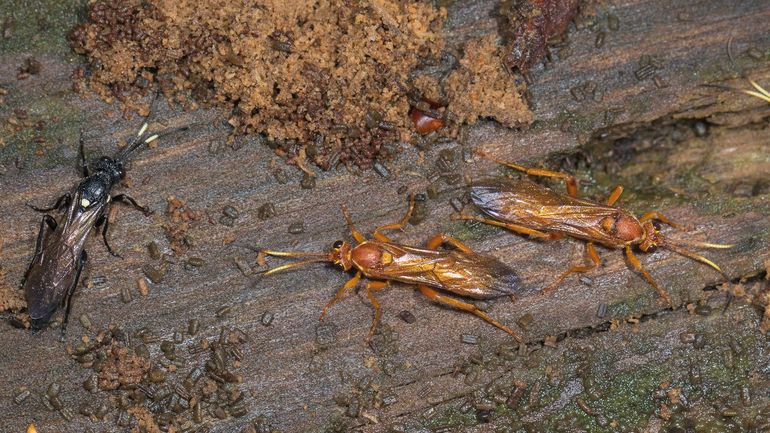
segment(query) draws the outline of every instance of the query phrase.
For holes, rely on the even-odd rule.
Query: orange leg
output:
[[[473,220],[496,226],[505,228],[512,231],[542,239],[553,240],[562,238],[563,234],[553,233],[548,233],[518,225],[510,223],[505,223],[491,219],[463,214],[453,214],[451,217],[452,220]]]
[[[342,204],[342,211],[347,224],[352,235],[357,242],[360,243],[364,242],[366,240],[364,235],[356,229],[348,210],[346,205]]]
[[[473,251],[466,245],[460,241],[455,238],[445,234],[437,234],[429,240],[426,244],[428,249],[437,249],[441,245],[445,243],[449,244],[461,251],[465,253],[473,253]]]
[[[674,223],[658,211],[651,211],[639,218],[639,222],[643,223],[649,220],[655,219],[674,228],[681,229],[680,225]]]
[[[529,168],[516,164],[498,160],[494,160],[503,165],[525,173],[529,175],[564,179],[568,194],[572,197],[577,197],[577,180],[571,175],[564,173],[544,169],[534,168]]]
[[[375,315],[367,337],[365,341],[369,341],[374,334],[378,326],[381,316],[381,307],[379,302],[374,295],[372,291],[380,290],[389,286],[389,282],[385,281],[368,281],[365,287],[367,297],[371,303],[375,310]]]
[[[380,241],[385,242],[391,242],[390,238],[379,232],[386,230],[402,230],[406,225],[411,217],[413,211],[414,205],[414,196],[410,194],[409,204],[407,212],[403,218],[397,223],[387,224],[379,227],[374,230],[373,233],[374,238]]]
[[[641,273],[648,283],[652,285],[658,293],[660,297],[664,299],[669,305],[673,306],[669,295],[667,291],[662,288],[657,284],[649,273],[642,267],[641,263],[638,259],[633,253],[630,246],[626,246],[625,249],[626,256],[630,265],[637,271]]]
[[[330,307],[341,299],[345,292],[351,288],[356,286],[360,280],[361,276],[361,272],[357,272],[354,277],[347,281],[337,292],[334,298],[324,307],[321,315],[319,320],[323,320],[327,312]]]
[[[617,185],[613,190],[609,196],[608,195],[607,204],[608,206],[612,206],[619,198],[624,190],[622,186],[621,185]]]
[[[508,333],[519,343],[523,343],[523,338],[518,334],[509,328],[505,326],[471,304],[442,294],[435,290],[427,286],[421,284],[417,286],[422,294],[435,301],[474,314],[487,322]]]
[[[559,276],[556,281],[546,288],[539,292],[540,295],[544,295],[559,286],[566,277],[573,273],[585,273],[597,267],[602,262],[594,247],[592,242],[587,242],[585,249],[585,254],[590,259],[592,263],[588,265],[574,266],[570,268]]]

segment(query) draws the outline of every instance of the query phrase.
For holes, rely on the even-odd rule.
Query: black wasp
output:
[[[158,134],[147,134],[148,118],[135,136],[115,157],[104,156],[93,162],[90,169],[85,158],[82,133],[79,144],[80,165],[84,178],[72,191],[63,195],[50,208],[32,208],[41,212],[56,210],[66,210],[59,221],[47,214],[42,219],[33,258],[22,282],[32,328],[39,329],[46,325],[59,307],[65,308],[62,326],[62,333],[66,328],[72,300],[81,272],[87,260],[87,254],[84,247],[87,238],[94,228],[102,228],[102,237],[107,249],[113,256],[120,257],[109,245],[107,234],[109,226],[108,211],[112,202],[128,204],[148,215],[149,211],[126,194],[110,195],[111,189],[125,177],[125,165],[129,156],[142,145],[148,144],[164,135],[189,128],[184,127]]]

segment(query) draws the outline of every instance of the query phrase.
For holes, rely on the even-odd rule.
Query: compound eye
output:
[[[654,228],[656,231],[660,231],[662,227],[660,223],[657,221],[653,221],[652,223]]]
[[[333,244],[333,248],[335,249],[339,249],[343,246],[344,242],[345,241],[339,240]]]

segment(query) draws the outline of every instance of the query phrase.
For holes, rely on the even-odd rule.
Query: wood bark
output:
[[[469,315],[438,306],[398,283],[377,295],[383,307],[382,327],[390,340],[370,346],[363,344],[373,313],[363,293],[346,295],[319,325],[318,313],[348,277],[338,270],[320,265],[263,278],[239,271],[234,259],[254,265],[254,253],[235,244],[283,250],[322,251],[337,239],[350,238],[339,208],[347,202],[357,226],[365,232],[401,217],[406,208],[405,194],[396,191],[403,185],[411,192],[424,192],[439,151],[452,148],[461,160],[459,143],[438,144],[423,153],[405,148],[386,180],[373,171],[357,177],[344,172],[320,173],[315,190],[299,189],[300,174],[284,164],[254,137],[241,138],[237,150],[227,145],[225,128],[199,127],[138,154],[130,168],[128,193],[156,212],[151,218],[121,208],[112,226],[112,245],[125,259],[111,257],[96,238],[87,243],[90,263],[74,301],[73,320],[63,344],[54,330],[34,334],[0,324],[0,365],[4,376],[0,397],[0,416],[8,431],[22,431],[32,419],[49,432],[111,431],[114,421],[95,424],[79,415],[70,422],[44,408],[38,397],[53,380],[63,383],[62,397],[70,408],[109,394],[89,395],[80,385],[91,372],[77,365],[64,350],[88,333],[76,319],[86,312],[98,330],[112,323],[130,331],[149,326],[165,339],[196,317],[203,323],[202,337],[217,337],[221,326],[243,329],[249,336],[241,369],[249,396],[249,417],[212,422],[211,432],[239,431],[256,414],[265,414],[279,431],[322,431],[339,423],[365,431],[386,431],[394,424],[440,427],[435,414],[457,409],[467,397],[499,379],[534,374],[525,357],[497,358],[502,347],[518,352],[509,336]],[[582,180],[584,194],[599,199],[620,182],[628,189],[619,203],[640,214],[655,209],[692,229],[672,236],[736,245],[734,249],[705,251],[735,282],[762,274],[770,257],[770,191],[767,181],[770,170],[770,103],[702,84],[748,87],[742,72],[770,88],[770,2],[701,0],[679,4],[657,0],[627,0],[599,5],[595,19],[583,17],[569,33],[568,45],[553,50],[553,61],[533,69],[530,91],[537,122],[526,129],[504,129],[489,121],[472,126],[465,146],[501,159],[574,170]],[[627,355],[627,362],[664,365],[671,360],[660,347],[678,347],[677,334],[718,322],[722,333],[752,336],[749,364],[758,366],[767,341],[757,333],[759,315],[739,297],[726,315],[712,320],[686,314],[688,304],[725,302],[713,289],[724,281],[717,272],[666,250],[640,255],[644,265],[673,298],[676,310],[657,319],[668,307],[660,303],[654,290],[625,264],[621,252],[599,249],[603,264],[582,279],[570,276],[552,295],[494,302],[488,312],[511,327],[531,314],[531,323],[521,331],[534,349],[558,335],[560,348],[594,347]],[[60,126],[45,126],[44,133],[68,132],[42,157],[34,156],[34,143],[7,140],[0,152],[5,173],[0,176],[3,284],[17,288],[31,255],[40,217],[25,204],[47,204],[74,185],[78,128],[84,128],[90,155],[112,154],[119,137],[127,137],[137,126],[137,119],[124,120],[118,108],[69,92],[70,53],[38,54],[44,68],[37,78],[2,83],[7,92],[0,114],[5,122],[18,107],[60,118]],[[450,222],[450,199],[462,196],[466,187],[439,182],[440,197],[427,201],[427,219],[393,236],[402,243],[421,244],[438,231],[460,236],[476,251],[491,254],[514,267],[527,284],[540,288],[582,257],[582,243],[571,240],[538,242],[501,230]],[[121,303],[120,288],[134,287],[149,259],[145,246],[153,240],[168,250],[163,228],[168,196],[175,196],[206,215],[188,231],[196,245],[170,265],[162,283],[150,285],[150,295]],[[455,45],[480,32],[495,32],[494,1],[452,3],[448,31]],[[348,417],[339,401],[355,395],[367,379],[396,400],[387,406],[364,409],[358,417]],[[169,126],[201,122],[216,125],[223,119],[213,110],[182,113],[161,103],[159,116]],[[537,422],[575,408],[574,395],[567,391],[567,404],[534,408],[526,415],[501,415],[493,423]],[[549,349],[547,360],[565,359],[550,370],[569,391],[578,361],[564,349]],[[470,179],[507,173],[488,161],[475,156],[456,170]],[[0,76],[13,77],[27,53],[0,53]],[[465,372],[476,355],[498,360],[468,385]],[[226,204],[240,210],[233,228],[217,222]],[[630,352],[629,338],[650,344],[642,359]],[[620,361],[599,376],[606,379],[627,371]],[[259,208],[273,202],[278,216],[262,220]],[[12,399],[25,386],[34,395],[19,406]],[[205,266],[192,269],[183,265],[190,256],[205,259]],[[662,426],[662,418],[652,415],[635,427]],[[289,224],[303,220],[304,234],[288,234]],[[289,175],[289,183],[279,184],[273,174],[278,167]],[[654,77],[635,76],[652,59]],[[410,325],[397,316],[407,309],[418,319]],[[608,29],[607,14],[619,17],[619,29]],[[480,345],[462,343],[463,334],[479,338]],[[214,315],[222,305],[232,309],[224,319]],[[757,395],[768,390],[766,381],[752,387]],[[268,327],[260,322],[267,311],[275,317]],[[621,330],[603,332],[612,320]],[[634,319],[648,320],[632,332]],[[545,379],[532,376],[527,389]],[[728,40],[736,60],[728,59]],[[107,284],[93,284],[102,275]]]

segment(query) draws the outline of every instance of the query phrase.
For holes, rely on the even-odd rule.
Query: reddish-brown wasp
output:
[[[673,240],[661,234],[659,222],[675,228],[679,227],[659,212],[655,211],[649,212],[638,219],[628,211],[614,205],[624,189],[619,185],[612,191],[605,204],[577,198],[577,183],[574,177],[567,174],[543,169],[530,168],[497,160],[501,164],[530,175],[560,178],[566,182],[568,195],[559,193],[549,188],[525,179],[520,180],[504,179],[478,182],[471,187],[471,197],[474,204],[490,218],[460,214],[452,215],[453,219],[479,221],[538,238],[551,240],[569,236],[587,241],[585,252],[591,264],[573,266],[559,276],[554,283],[540,293],[545,293],[555,288],[570,274],[587,272],[600,264],[600,258],[594,246],[595,242],[610,248],[623,248],[629,264],[645,278],[665,301],[671,303],[669,294],[655,282],[632,251],[633,246],[644,252],[650,252],[657,247],[668,249],[712,267],[729,280],[720,267],[710,260],[683,247],[687,245],[704,248],[732,248],[728,245],[690,241]]]
[[[287,264],[267,270],[262,275],[267,275],[291,268],[315,262],[330,262],[341,267],[345,271],[355,270],[355,275],[342,286],[331,301],[323,308],[320,319],[324,318],[329,308],[343,297],[345,292],[358,284],[363,275],[371,280],[364,286],[367,297],[373,306],[375,313],[367,340],[375,333],[381,314],[380,305],[374,295],[375,291],[388,287],[390,280],[415,285],[422,294],[435,301],[473,314],[513,336],[519,342],[524,341],[518,334],[472,304],[447,295],[443,292],[476,299],[488,299],[519,294],[525,291],[515,271],[494,258],[478,254],[456,239],[442,234],[433,237],[424,249],[395,243],[381,232],[388,230],[402,230],[409,220],[414,206],[414,200],[411,196],[407,213],[399,222],[382,226],[372,232],[373,239],[367,239],[355,227],[347,209],[343,204],[342,209],[346,222],[357,245],[353,246],[347,242],[341,240],[334,243],[330,252],[321,253],[285,252],[262,250],[264,255],[294,257],[312,257],[307,260]],[[450,250],[436,249],[444,243],[455,248]]]

